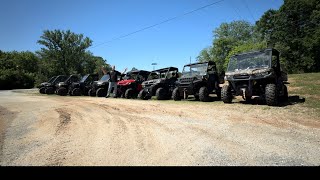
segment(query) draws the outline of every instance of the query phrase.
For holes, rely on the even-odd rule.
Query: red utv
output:
[[[149,71],[139,70],[135,71],[132,71],[128,72],[124,78],[124,80],[119,81],[117,84],[117,97],[121,97],[129,99],[132,98],[136,98],[138,94],[142,89],[142,82],[145,81],[150,73]]]

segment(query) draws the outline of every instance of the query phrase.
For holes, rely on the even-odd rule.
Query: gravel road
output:
[[[124,166],[140,166],[144,165],[157,166],[177,165],[182,166],[198,165],[205,166],[291,166],[320,165],[320,119],[314,110],[306,108],[299,104],[290,105],[282,107],[269,107],[265,105],[255,105],[243,104],[238,101],[232,104],[224,104],[220,102],[210,102],[206,103],[190,101],[180,101],[182,102],[147,100],[149,101],[106,98],[86,97],[62,97],[54,95],[39,95],[36,90],[15,90],[11,91],[0,91],[0,165],[5,166]]]

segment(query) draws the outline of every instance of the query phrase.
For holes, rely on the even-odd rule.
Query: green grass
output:
[[[305,106],[317,109],[320,111],[320,73],[307,73],[303,74],[294,74],[288,75],[289,79],[289,96],[296,95],[302,98],[305,98],[305,102],[304,104]]]

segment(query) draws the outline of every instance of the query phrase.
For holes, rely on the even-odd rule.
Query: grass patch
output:
[[[306,73],[304,74],[294,74],[288,75],[290,84],[288,85],[289,89],[289,96],[296,95],[306,98],[304,105],[308,107],[314,108],[318,110],[320,110],[320,73]]]

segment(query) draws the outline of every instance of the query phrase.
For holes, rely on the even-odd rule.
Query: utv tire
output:
[[[199,100],[203,102],[205,102],[209,101],[209,92],[207,88],[208,87],[201,87],[199,91]]]
[[[179,91],[179,88],[175,88],[172,93],[172,98],[174,101],[178,101],[182,99],[181,98]]]
[[[75,88],[73,89],[71,94],[74,96],[81,96],[81,90],[79,88]]]
[[[143,89],[139,92],[138,97],[138,99],[145,100],[146,100],[146,93]]]
[[[134,89],[130,88],[125,91],[125,95],[124,95],[126,99],[129,99],[133,98],[133,90]]]
[[[89,89],[88,94],[90,96],[94,97],[95,96],[95,92],[91,89]]]
[[[45,94],[54,94],[54,89],[50,87],[50,88],[45,89]]]
[[[68,94],[68,90],[66,88],[62,87],[57,90],[57,94],[61,96],[66,96]]]
[[[39,93],[44,94],[45,94],[45,89],[46,88],[42,87],[39,89]]]
[[[231,103],[232,101],[232,96],[231,91],[229,85],[225,85],[222,87],[221,94],[221,98],[224,103]]]
[[[278,105],[278,93],[277,88],[275,84],[267,84],[265,88],[265,96],[266,104],[269,106],[274,106]]]
[[[105,97],[107,94],[106,90],[103,88],[99,88],[96,92],[96,96],[99,97]]]
[[[166,93],[165,89],[160,87],[160,89],[159,87],[156,91],[156,99],[159,100],[165,100],[166,98]]]

